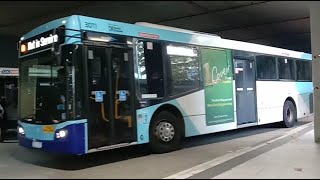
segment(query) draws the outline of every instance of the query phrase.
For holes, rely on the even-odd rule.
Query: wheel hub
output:
[[[286,112],[288,122],[291,122],[293,119],[293,114],[291,108],[289,107]]]
[[[157,137],[163,141],[166,142],[168,142],[172,140],[175,134],[174,128],[171,123],[165,122],[160,122],[156,127],[155,133],[156,137]]]

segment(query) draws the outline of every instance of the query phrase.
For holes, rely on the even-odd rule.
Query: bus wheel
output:
[[[293,101],[286,101],[283,108],[283,121],[282,123],[283,127],[289,128],[294,126],[295,123],[297,119],[297,111],[293,103],[291,102]]]
[[[150,143],[151,149],[153,153],[163,153],[172,151],[176,150],[180,148],[180,143],[182,135],[182,127],[179,122],[179,119],[171,113],[166,111],[162,111],[152,120],[149,133],[150,135]]]

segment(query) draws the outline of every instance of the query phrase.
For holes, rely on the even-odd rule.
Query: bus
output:
[[[105,150],[140,144],[148,144],[153,153],[169,152],[180,149],[182,138],[272,123],[278,123],[286,127],[292,127],[299,118],[306,117],[313,113],[313,87],[311,73],[311,54],[239,41],[224,39],[216,35],[140,22],[132,24],[78,15],[73,15],[51,21],[36,28],[22,36],[18,44],[19,56],[19,121],[17,126],[19,146],[51,152],[79,155]]]
[[[11,136],[8,135],[12,133],[10,132],[15,132],[17,127],[18,113],[18,92],[17,88],[18,82],[19,70],[18,68],[6,67],[0,67],[0,104],[1,108],[0,117],[0,143],[2,142],[6,142],[11,141],[13,140]]]

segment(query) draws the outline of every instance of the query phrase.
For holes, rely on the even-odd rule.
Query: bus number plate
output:
[[[33,141],[32,143],[32,147],[37,148],[42,148],[42,142]]]

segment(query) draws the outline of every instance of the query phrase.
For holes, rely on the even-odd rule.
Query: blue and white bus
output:
[[[130,24],[78,15],[73,15],[43,24],[21,37],[19,44],[19,113],[18,132],[19,144],[24,147],[41,149],[45,151],[80,155],[93,152],[132,145],[149,143],[153,152],[158,153],[173,151],[179,149],[182,138],[199,135],[277,122],[286,127],[292,127],[298,118],[306,117],[313,113],[313,87],[311,73],[311,54],[227,39],[214,35],[145,23]]]

